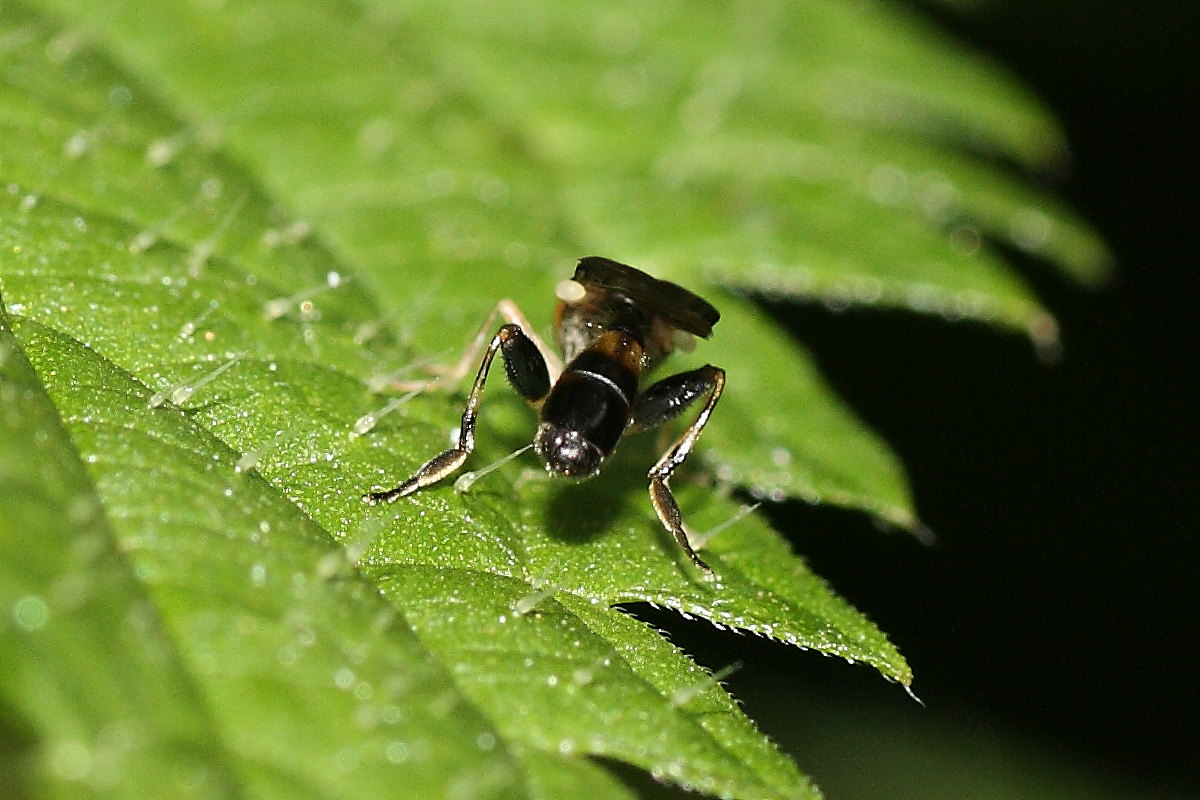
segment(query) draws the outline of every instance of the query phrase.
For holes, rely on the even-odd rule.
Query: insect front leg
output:
[[[723,390],[725,379],[725,370],[710,365],[666,378],[651,386],[640,395],[631,413],[631,431],[656,427],[675,417],[706,393],[710,397],[696,419],[683,434],[663,455],[649,472],[649,492],[655,511],[661,522],[697,566],[711,574],[711,569],[695,552],[690,543],[679,508],[668,483],[674,471],[690,453],[716,405]]]
[[[475,443],[475,430],[482,393],[491,364],[497,351],[502,352],[508,377],[513,386],[526,401],[536,406],[544,400],[550,389],[550,379],[546,363],[534,340],[517,324],[506,324],[499,329],[490,342],[481,362],[462,417],[458,440],[455,447],[442,452],[422,465],[413,476],[393,489],[365,494],[363,500],[372,505],[382,502],[393,502],[441,480],[459,469],[473,450]]]

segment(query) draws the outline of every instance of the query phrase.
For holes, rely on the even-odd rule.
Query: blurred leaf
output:
[[[442,486],[380,511],[359,502],[363,490],[393,484],[442,447],[462,401],[427,393],[397,409],[371,391],[399,366],[453,357],[499,296],[514,296],[544,332],[552,287],[579,254],[606,253],[701,289],[706,282],[828,302],[889,304],[996,321],[1052,340],[1054,321],[986,245],[991,235],[1046,254],[1082,277],[1098,276],[1103,251],[1071,217],[961,146],[1032,166],[1050,161],[1059,146],[1052,123],[1015,87],[889,5],[749,3],[734,17],[726,5],[580,6],[525,1],[489,11],[471,3],[87,3],[46,1],[0,10],[0,290],[12,316],[14,358],[29,358],[87,470],[124,563],[111,603],[76,613],[95,622],[144,593],[159,614],[179,675],[213,716],[211,778],[247,795],[380,793],[396,785],[417,796],[629,796],[590,756],[625,761],[669,782],[734,797],[814,797],[815,789],[761,736],[710,676],[647,627],[610,607],[639,600],[868,664],[905,685],[912,675],[885,637],[812,574],[762,521],[752,516],[713,536],[705,549],[718,577],[702,581],[649,511],[643,472],[656,455],[652,436],[630,439],[607,472],[584,487],[554,486],[510,466],[463,494]],[[731,383],[700,450],[720,486],[712,492],[698,458],[675,482],[686,517],[696,530],[713,529],[738,511],[726,488],[860,507],[904,527],[918,524],[896,459],[830,394],[800,349],[746,303],[708,286],[726,316],[697,356],[727,367]],[[497,384],[488,390],[474,467],[529,441],[528,412]],[[46,748],[62,731],[25,709],[41,697],[10,689],[0,716]],[[145,723],[169,731],[179,724],[170,706]],[[370,433],[351,436],[356,419],[380,416]],[[20,470],[21,448],[5,452],[8,470]],[[35,477],[28,498],[53,494]],[[14,580],[3,596],[35,592]],[[77,476],[66,498],[89,490]]]

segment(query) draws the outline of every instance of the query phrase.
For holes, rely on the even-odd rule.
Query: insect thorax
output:
[[[565,364],[569,364],[582,352],[596,342],[606,331],[623,330],[636,339],[641,350],[641,363],[639,373],[648,372],[663,360],[675,347],[676,328],[659,316],[648,314],[633,301],[609,291],[587,287],[586,295],[578,303],[559,302],[556,314],[556,335]]]

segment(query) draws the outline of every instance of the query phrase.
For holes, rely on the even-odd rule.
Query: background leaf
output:
[[[722,796],[809,797],[815,792],[705,673],[646,627],[610,607],[639,600],[875,666],[887,677],[908,684],[909,667],[876,628],[828,590],[759,519],[743,519],[708,544],[718,580],[699,581],[649,512],[642,473],[655,454],[652,441],[631,441],[606,474],[586,488],[556,487],[509,468],[462,495],[444,487],[378,512],[360,504],[361,491],[399,480],[440,447],[461,410],[444,396],[421,395],[359,437],[353,423],[386,403],[369,392],[392,368],[455,351],[498,296],[513,295],[544,326],[551,287],[580,253],[607,252],[699,288],[706,281],[834,303],[887,303],[1000,322],[1052,341],[1053,320],[980,242],[1015,226],[1014,244],[1044,251],[1083,276],[1098,274],[1101,250],[1070,217],[978,161],[946,153],[963,142],[1031,164],[1047,160],[1053,128],[1016,89],[967,62],[952,81],[925,62],[943,43],[908,17],[874,6],[757,4],[733,23],[717,8],[590,9],[529,3],[491,20],[472,5],[304,4],[105,6],[49,2],[6,9],[0,162],[8,190],[0,226],[2,289],[18,339],[68,428],[138,581],[146,585],[213,715],[237,783],[247,793],[376,791],[421,770],[417,792],[555,796],[566,785],[602,785],[612,797],[627,793],[582,755],[624,760],[666,780]],[[798,348],[742,300],[724,296],[719,334],[698,356],[728,366],[731,385],[703,454],[719,481],[770,497],[796,496],[866,509],[903,527],[918,524],[895,458],[837,402]],[[482,425],[479,465],[528,441],[528,414],[507,394],[491,387]],[[694,472],[676,482],[688,519],[700,531],[730,518],[738,506]],[[324,729],[293,753],[295,730]],[[803,399],[796,413],[779,414],[778,398]]]

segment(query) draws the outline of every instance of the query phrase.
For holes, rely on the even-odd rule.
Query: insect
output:
[[[366,503],[392,502],[436,483],[460,469],[474,448],[476,422],[483,389],[494,357],[500,352],[511,387],[540,414],[533,446],[550,474],[580,480],[597,475],[624,434],[654,428],[678,416],[702,397],[708,397],[697,417],[648,472],[650,500],[659,519],[697,567],[711,574],[711,568],[694,552],[669,484],[670,477],[689,455],[721,396],[726,372],[712,364],[673,375],[642,388],[643,378],[675,349],[690,350],[696,336],[708,338],[721,315],[711,304],[678,285],[655,278],[635,268],[594,255],[580,259],[572,279],[558,284],[555,328],[563,362],[543,345],[512,300],[498,302],[457,366],[448,371],[447,378],[462,379],[481,350],[497,315],[506,319],[487,344],[469,394],[456,445],[432,458],[396,488],[364,494]]]

